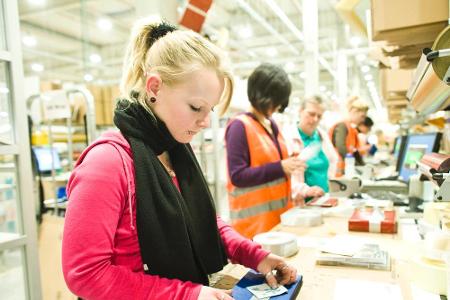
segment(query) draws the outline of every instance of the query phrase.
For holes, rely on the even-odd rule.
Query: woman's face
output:
[[[315,103],[306,103],[306,104],[305,108],[300,110],[300,121],[299,125],[302,130],[307,134],[312,134],[316,129],[319,124],[321,119],[324,112],[324,108],[323,105]]]
[[[151,106],[152,111],[165,123],[169,131],[176,140],[181,143],[189,143],[198,132],[209,126],[209,114],[219,102],[224,88],[224,81],[219,77],[215,71],[208,69],[202,69],[191,74],[185,81],[173,86],[169,86],[164,84],[158,75],[151,75],[147,79],[147,92],[149,97],[155,97],[156,101]],[[152,76],[159,78],[159,82],[152,83]]]
[[[350,121],[357,125],[358,125],[363,122],[367,115],[367,112],[368,111],[355,108],[352,108],[350,111],[350,116],[351,120]]]

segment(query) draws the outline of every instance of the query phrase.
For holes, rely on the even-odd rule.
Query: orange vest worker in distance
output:
[[[344,160],[347,153],[355,154],[354,153],[359,147],[358,132],[356,128],[366,118],[369,107],[366,102],[356,97],[352,97],[347,101],[348,118],[343,122],[339,122],[330,128],[330,138],[339,155],[336,178],[344,174],[345,166]]]

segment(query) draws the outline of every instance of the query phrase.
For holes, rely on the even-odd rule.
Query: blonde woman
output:
[[[357,154],[357,151],[360,146],[359,144],[357,126],[365,120],[369,108],[366,102],[355,96],[349,99],[347,103],[348,116],[344,121],[336,124],[330,128],[330,138],[339,155],[339,158],[337,170],[337,176],[343,175],[345,167],[344,158],[349,153],[353,155]]]
[[[67,187],[69,201],[64,230],[62,256],[64,278],[72,292],[85,299],[233,299],[228,292],[208,287],[208,275],[220,271],[228,259],[264,273],[270,285],[285,284],[295,280],[296,270],[288,265],[279,257],[262,250],[260,246],[242,237],[217,217],[208,187],[189,144],[196,133],[209,126],[209,113],[219,106],[220,112],[228,108],[233,82],[221,50],[194,32],[179,30],[168,24],[143,20],[136,24],[125,59],[122,83],[122,95],[115,111],[114,122],[121,132],[108,132],[84,151],[76,165]],[[277,269],[277,278],[271,273]]]

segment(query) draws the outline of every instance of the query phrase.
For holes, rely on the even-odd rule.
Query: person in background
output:
[[[272,286],[294,282],[297,270],[285,263],[283,259],[264,250],[257,244],[239,235],[216,215],[213,199],[189,143],[198,132],[209,126],[209,115],[212,110],[224,111],[229,103],[233,87],[232,77],[221,50],[193,31],[178,30],[169,24],[144,19],[137,22],[125,57],[121,91],[124,98],[119,99],[115,112],[114,122],[121,132],[112,131],[104,134],[83,152],[69,180],[67,189],[69,198],[62,243],[62,262],[65,281],[72,292],[85,299],[215,299],[233,299],[228,292],[209,287],[208,275],[220,271],[229,259],[265,274],[268,283]]]
[[[296,173],[291,177],[292,183],[292,194],[294,202],[298,205],[302,206],[305,200],[309,201],[315,198],[322,196],[329,191],[329,179],[335,176],[337,164],[338,156],[327,134],[318,127],[325,110],[324,102],[320,96],[314,96],[305,99],[300,105],[299,114],[300,118],[298,124],[294,128],[289,127],[283,131],[287,141],[289,153],[296,155],[300,153],[304,148],[317,145],[318,148],[313,157],[309,158],[306,162],[306,168],[304,173]]]
[[[298,158],[289,157],[284,139],[277,125],[271,117],[274,112],[278,111],[282,112],[288,104],[291,91],[291,84],[285,71],[277,66],[265,63],[257,67],[248,78],[247,94],[251,105],[251,110],[234,118],[228,123],[225,135],[227,155],[228,179],[227,185],[231,224],[241,234],[250,238],[259,233],[268,231],[280,222],[280,215],[291,207],[291,198],[290,175],[295,171],[305,166]]]
[[[358,151],[359,155],[356,155],[356,157],[361,157],[371,154],[372,149],[372,145],[368,142],[368,135],[372,128],[374,124],[373,120],[370,117],[366,116],[364,120],[357,126],[358,134],[359,145],[360,145],[357,151]],[[364,163],[359,163],[362,164]]]
[[[364,120],[367,115],[368,109],[369,108],[366,102],[355,96],[348,100],[347,105],[348,114],[346,120],[338,123],[331,127],[329,132],[331,140],[338,154],[337,176],[343,176],[345,165],[344,161],[346,154],[358,155],[357,151],[360,145],[359,144],[357,126]],[[355,156],[355,161],[358,162],[358,160]]]

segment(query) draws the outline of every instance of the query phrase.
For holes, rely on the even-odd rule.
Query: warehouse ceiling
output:
[[[19,0],[19,6],[25,76],[39,75],[42,80],[56,80],[78,82],[86,81],[99,84],[118,83],[120,78],[123,56],[132,23],[137,19],[137,2],[146,3],[142,0]],[[305,43],[303,39],[303,0],[214,0],[203,27],[203,33],[229,51],[235,74],[244,79],[262,61],[281,64],[291,76],[295,93],[300,96],[304,95],[305,69],[304,63]],[[338,82],[336,76],[338,51],[348,52],[348,92],[354,92],[369,96],[361,66],[367,65],[376,82],[376,63],[367,60],[368,42],[364,37],[355,37],[339,16],[334,7],[338,0],[318,0],[319,18],[318,45],[321,62],[319,74],[320,92],[332,99],[337,100]],[[171,3],[177,10],[176,14],[179,20],[187,7],[187,0],[167,0],[163,3]],[[367,9],[369,5],[369,0],[361,0]]]

